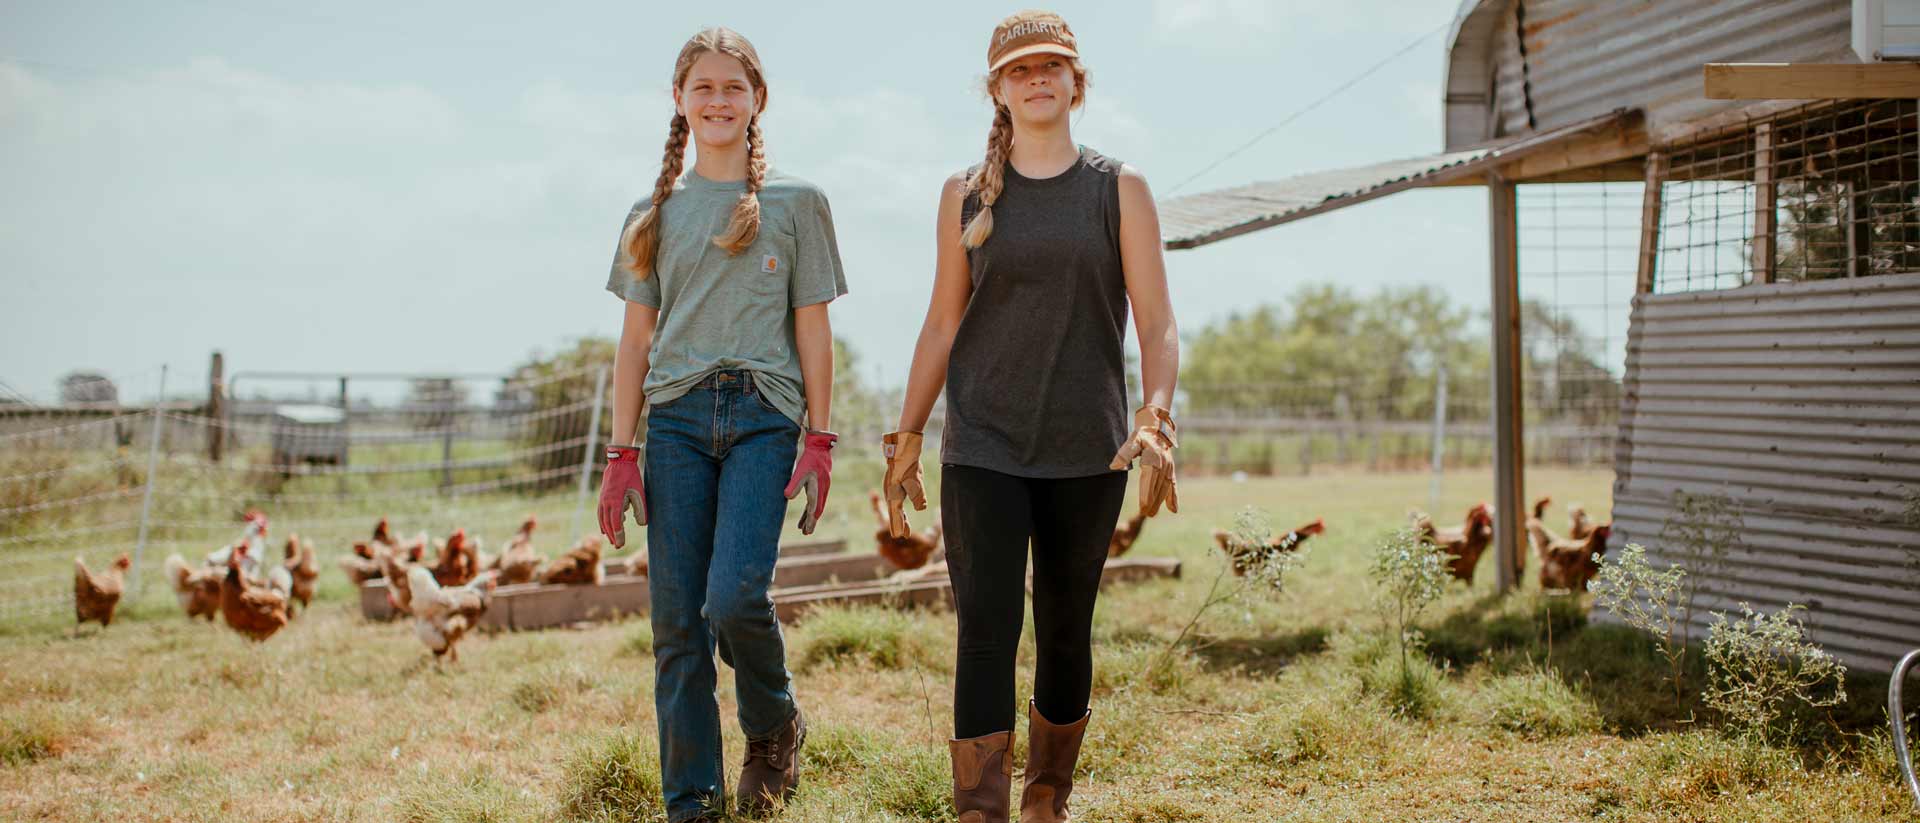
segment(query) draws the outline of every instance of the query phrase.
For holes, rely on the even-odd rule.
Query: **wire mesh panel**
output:
[[[1920,270],[1920,102],[1909,99],[1822,102],[1795,108],[1680,147],[1671,153],[1662,192],[1661,229],[1654,285],[1655,294],[1732,288],[1755,282],[1810,281],[1871,276]]]

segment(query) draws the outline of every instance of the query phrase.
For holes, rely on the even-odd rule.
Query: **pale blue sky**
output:
[[[824,186],[833,205],[852,293],[834,306],[833,324],[866,358],[865,377],[901,383],[930,285],[934,208],[941,179],[979,158],[990,114],[977,86],[992,25],[1019,5],[919,4],[385,3],[275,4],[203,0],[157,4],[78,1],[0,4],[0,285],[0,380],[44,402],[62,372],[88,367],[124,377],[123,396],[148,396],[159,363],[172,364],[174,385],[203,385],[209,351],[223,349],[231,369],[495,372],[582,334],[617,334],[621,306],[601,288],[622,217],[655,175],[670,109],[665,87],[678,46],[702,24],[727,24],[755,41],[769,74],[768,149],[774,165]],[[1075,139],[1141,168],[1159,193],[1452,15],[1456,2],[1159,2],[1055,3],[1078,33],[1094,84]],[[1359,288],[1434,282],[1475,308],[1486,305],[1485,192],[1475,187],[1411,193],[1167,258],[1177,312],[1184,329],[1312,282],[1334,280]],[[1325,106],[1185,188],[1187,192],[1439,150],[1443,32]]]

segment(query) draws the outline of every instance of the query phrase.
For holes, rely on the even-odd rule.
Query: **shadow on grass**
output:
[[[1329,631],[1322,627],[1310,627],[1274,636],[1190,638],[1185,644],[1200,660],[1203,668],[1210,672],[1241,670],[1251,677],[1270,677],[1279,674],[1296,658],[1325,651],[1328,647]]]

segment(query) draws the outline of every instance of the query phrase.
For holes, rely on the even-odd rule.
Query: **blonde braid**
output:
[[[621,244],[628,257],[628,266],[637,279],[645,279],[652,274],[662,228],[662,208],[681,173],[686,142],[690,129],[688,118],[676,113],[671,122],[660,173],[651,200],[651,207],[628,226]]]
[[[996,104],[995,118],[989,132],[985,161],[968,182],[968,188],[979,196],[979,209],[962,233],[963,246],[968,249],[979,248],[993,232],[992,206],[1002,191],[1004,180],[1004,168],[1010,153],[1012,138],[1012,123],[1009,108]]]
[[[756,115],[749,123],[746,136],[749,148],[747,187],[736,205],[729,225],[723,233],[713,239],[714,243],[724,249],[731,255],[736,255],[745,250],[755,239],[761,222],[761,209],[758,194],[763,185],[767,167],[763,139]]]

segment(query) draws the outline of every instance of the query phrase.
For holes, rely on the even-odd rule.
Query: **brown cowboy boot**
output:
[[[1020,823],[1065,823],[1069,820],[1068,797],[1072,789],[1072,777],[1086,727],[1090,717],[1090,710],[1070,725],[1055,725],[1046,720],[1030,700],[1029,707],[1029,747],[1020,808]]]
[[[757,815],[771,810],[775,799],[791,800],[799,781],[797,754],[806,737],[806,724],[797,705],[793,717],[769,738],[747,741],[747,753],[738,782],[738,808],[741,815]]]
[[[956,810],[959,814],[958,823],[1009,823],[1011,772],[1010,748],[1012,731],[1005,731],[968,739],[949,741],[952,764]]]

